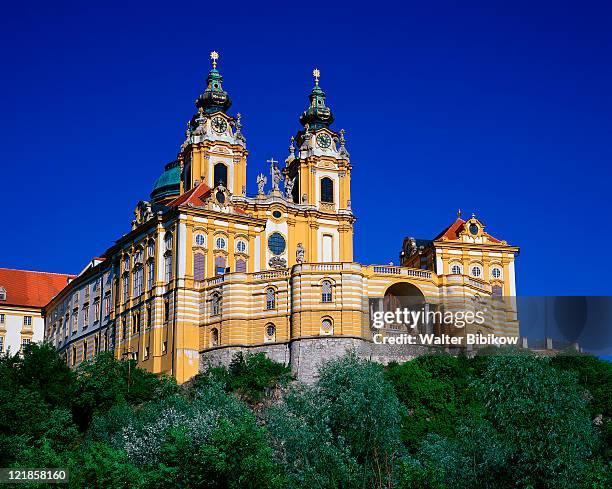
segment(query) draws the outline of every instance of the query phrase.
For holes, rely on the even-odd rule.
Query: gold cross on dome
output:
[[[213,68],[216,68],[218,57],[219,59],[219,55],[216,51],[212,51],[210,54],[210,57],[212,61],[212,64]]]
[[[320,70],[317,68],[315,68],[312,73],[315,79],[315,83],[318,84],[320,75]]]

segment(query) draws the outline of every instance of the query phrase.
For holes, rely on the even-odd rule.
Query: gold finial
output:
[[[210,59],[211,57],[213,69],[216,69],[217,63],[217,61],[219,57],[219,55],[216,51],[212,51],[210,54]]]
[[[460,218],[461,218],[461,209],[459,208],[457,212],[457,217]]]
[[[319,85],[318,84],[320,75],[320,70],[317,68],[315,68],[312,73],[315,79],[315,84]]]

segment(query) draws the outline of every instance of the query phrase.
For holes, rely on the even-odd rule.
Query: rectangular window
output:
[[[5,314],[0,314],[0,324],[4,324],[5,322]]]
[[[323,235],[323,239],[322,262],[333,262],[333,236],[329,235]]]
[[[165,267],[164,265],[165,271],[165,278],[166,282],[170,282],[172,279],[172,257],[169,255],[164,258],[165,262]]]
[[[94,353],[98,353],[99,351],[99,341],[97,336],[95,337],[94,338]]]
[[[147,328],[150,328],[152,324],[152,309],[151,305],[147,305],[146,310],[146,320]]]
[[[203,281],[205,277],[205,255],[201,253],[194,253],[194,281]]]
[[[100,306],[99,299],[96,299],[94,303],[94,322],[96,322],[99,320],[100,312]]]
[[[164,320],[166,323],[169,319],[169,311],[170,309],[169,304],[169,300],[167,299],[165,299],[164,304]]]
[[[4,337],[2,336],[0,336],[0,353],[4,351]]]
[[[137,297],[141,295],[143,291],[143,270],[142,268],[138,268],[134,273],[134,281],[133,288],[134,296]]]
[[[23,338],[25,339],[22,339],[22,349],[24,349],[31,343],[31,339],[27,338]]]
[[[129,276],[130,275],[126,274],[123,277],[123,301],[127,303],[129,296]]]
[[[144,351],[144,357],[146,360],[149,356],[149,347],[147,346],[145,346]]]
[[[84,322],[84,327],[87,326],[87,325],[89,321],[89,306],[84,306],[83,310]]]
[[[23,321],[24,326],[31,326],[32,324],[32,317],[30,316],[24,316],[24,323]]]
[[[154,280],[154,274],[155,266],[154,268],[154,263],[152,260],[148,262],[147,267],[147,289],[150,290],[153,288]]]
[[[104,313],[105,317],[108,317],[110,314],[110,305],[111,303],[110,298],[110,294],[107,292],[104,298]]]

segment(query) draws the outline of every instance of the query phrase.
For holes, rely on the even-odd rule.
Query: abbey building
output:
[[[459,218],[432,241],[406,238],[401,251],[400,266],[359,264],[353,260],[353,225],[356,219],[351,207],[351,176],[353,169],[343,130],[333,130],[334,115],[319,84],[317,69],[307,108],[299,118],[300,127],[292,138],[284,165],[271,158],[269,175],[256,175],[257,194],[246,195],[248,147],[239,114],[232,115],[230,98],[217,67],[218,54],[213,52],[206,88],[198,98],[176,160],[168,163],[152,189],[150,200],[137,202],[131,229],[56,295],[46,307],[45,335],[64,354],[69,365],[77,365],[102,350],[111,350],[119,358],[131,358],[150,371],[168,373],[183,383],[210,363],[227,362],[236,351],[264,351],[274,359],[291,365],[299,376],[308,376],[320,359],[353,348],[382,362],[395,353],[373,348],[371,314],[380,308],[391,308],[418,299],[429,310],[457,307],[464,302],[473,305],[479,298],[500,297],[487,307],[487,322],[477,327],[481,333],[518,336],[518,324],[511,298],[515,294],[514,261],[519,249],[491,236],[475,216],[467,220]],[[450,328],[446,325],[428,325],[434,331]]]

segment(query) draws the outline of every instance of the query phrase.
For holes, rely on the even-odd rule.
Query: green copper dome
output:
[[[333,114],[329,107],[327,107],[325,103],[326,95],[319,85],[319,79],[320,73],[318,69],[312,70],[315,78],[315,85],[309,96],[310,105],[300,118],[300,123],[305,127],[308,123],[309,128],[315,130],[324,127],[328,127],[334,120]]]
[[[180,192],[180,166],[178,161],[174,161],[169,163],[165,166],[165,170],[155,183],[152,191],[150,195],[153,202],[157,202],[165,198],[178,196]]]
[[[225,112],[231,105],[231,100],[227,92],[223,89],[222,84],[223,79],[220,73],[216,68],[217,64],[217,60],[219,56],[217,52],[213,51],[211,54],[211,58],[213,61],[213,66],[207,77],[207,87],[204,92],[200,95],[196,101],[196,107],[203,110],[206,113],[212,113],[220,111]]]

